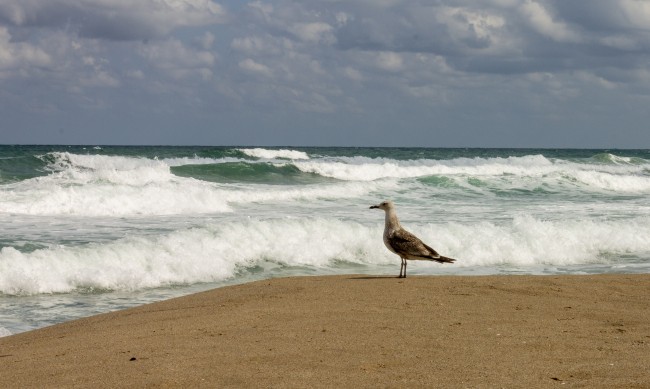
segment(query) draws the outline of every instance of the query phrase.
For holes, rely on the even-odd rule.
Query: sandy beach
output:
[[[427,277],[394,278],[347,275],[341,276],[283,278],[237,285],[121,311],[95,316],[0,339],[0,386],[9,388],[44,387],[433,387],[462,388],[529,387],[650,388],[650,275]]]

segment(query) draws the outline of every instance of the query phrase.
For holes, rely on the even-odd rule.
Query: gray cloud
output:
[[[147,0],[135,1],[113,0],[52,0],[48,1],[32,0],[5,0],[0,6],[0,21],[16,26],[50,28],[71,30],[77,33],[80,37],[121,41],[158,39],[181,27],[203,26],[221,22],[225,19],[225,11],[220,5],[209,0]]]
[[[649,39],[647,24],[650,17],[647,6],[637,1],[596,1],[585,7],[583,2],[567,1],[524,1],[484,2],[439,1],[432,5],[423,5],[418,2],[405,2],[400,8],[382,9],[349,7],[350,22],[336,32],[341,49],[376,50],[429,53],[445,56],[449,62],[460,70],[492,73],[497,72],[514,73],[584,69],[613,66],[613,55],[628,55],[619,65],[627,68],[631,63],[646,63]],[[590,10],[585,17],[585,8]]]
[[[349,126],[368,126],[380,133],[399,126],[426,140],[426,133],[444,134],[449,145],[462,145],[475,140],[492,141],[490,130],[511,144],[519,127],[522,146],[526,139],[552,144],[554,129],[589,128],[604,130],[612,122],[607,115],[625,116],[625,123],[647,123],[646,109],[636,109],[650,97],[650,7],[646,2],[631,0],[594,0],[589,3],[567,0],[454,0],[421,1],[409,0],[375,0],[253,1],[243,4],[234,1],[186,0],[148,0],[133,2],[122,0],[5,0],[0,6],[0,115],[10,112],[20,124],[61,120],[57,115],[87,114],[138,123],[156,120],[162,128],[186,119],[198,128],[227,128],[242,132],[241,139],[285,139],[284,144],[296,139],[325,139],[306,130],[313,127],[328,131],[343,144],[352,136]],[[197,142],[219,139],[196,133]],[[263,128],[273,128],[279,134],[267,138]],[[222,133],[223,139],[237,139],[236,135]],[[121,135],[127,142],[133,131]],[[534,131],[548,131],[547,138]],[[166,136],[175,139],[171,128]]]

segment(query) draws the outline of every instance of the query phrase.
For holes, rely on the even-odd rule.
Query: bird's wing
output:
[[[429,246],[423,243],[422,243],[426,249],[428,249],[431,255],[435,257],[439,257],[440,256],[438,252]]]
[[[424,244],[421,240],[411,233],[403,229],[399,229],[389,236],[389,241],[396,253],[410,259],[430,259],[434,260],[440,256],[435,250]]]

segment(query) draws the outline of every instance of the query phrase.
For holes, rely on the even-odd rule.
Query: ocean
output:
[[[402,224],[442,254],[458,259],[452,265],[410,261],[408,275],[434,275],[649,273],[650,265],[650,150],[452,149],[419,148],[185,147],[47,146],[0,146],[0,307],[0,337],[70,320],[227,285],[269,278],[302,275],[353,274],[398,275],[400,259],[385,248],[382,241],[384,212],[368,208],[388,198],[394,201]]]

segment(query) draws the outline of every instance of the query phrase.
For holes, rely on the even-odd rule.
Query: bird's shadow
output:
[[[350,277],[347,279],[354,280],[369,280],[388,279],[401,279],[397,276],[352,276],[354,277]]]

